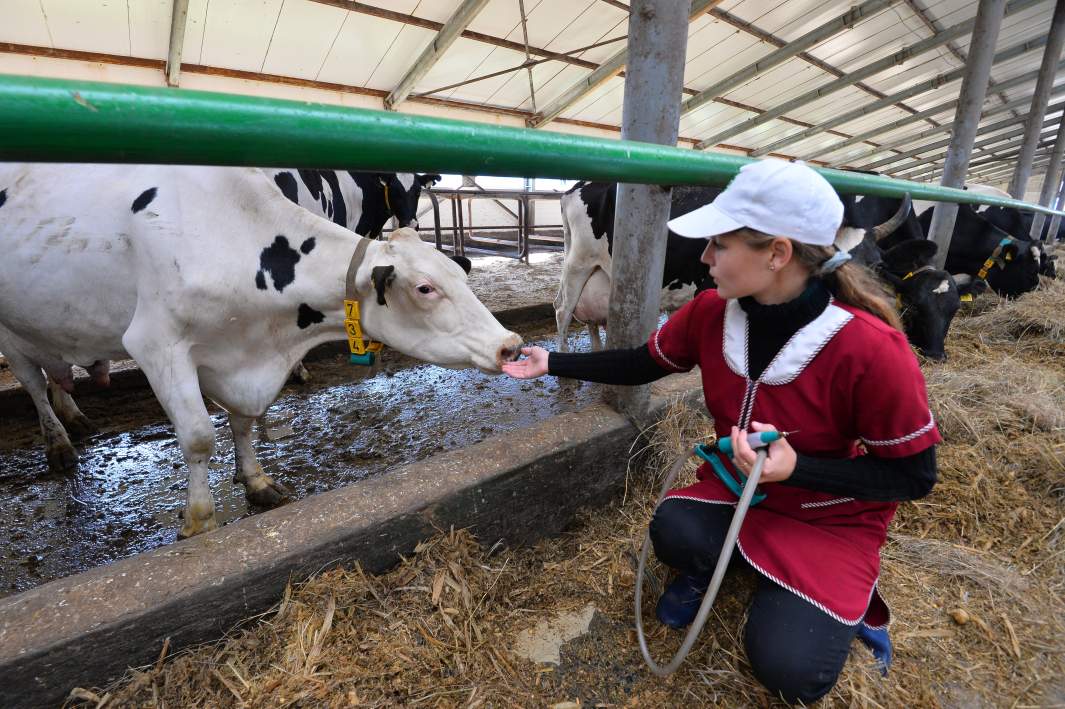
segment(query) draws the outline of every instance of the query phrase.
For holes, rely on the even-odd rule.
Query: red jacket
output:
[[[753,419],[793,433],[788,440],[795,450],[810,457],[845,458],[866,454],[887,457],[911,456],[941,441],[928,405],[924,379],[905,336],[871,314],[832,300],[824,311],[789,340],[756,381],[747,377],[747,315],[735,300],[725,301],[712,290],[704,292],[681,309],[648,339],[651,354],[662,367],[679,372],[700,366],[705,400],[719,437],[728,436],[733,424],[745,429]],[[739,537],[739,552],[759,572],[842,622],[853,626],[864,619],[873,628],[887,624],[888,611],[876,592],[880,552],[897,503],[863,501],[776,483],[760,485],[767,498],[749,510]],[[736,504],[737,499],[704,463],[693,486],[670,491],[669,495],[716,504]]]

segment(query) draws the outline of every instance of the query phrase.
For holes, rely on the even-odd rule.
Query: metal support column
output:
[[[971,39],[968,71],[963,79],[955,121],[956,129],[946,157],[941,185],[959,188],[963,185],[986,93],[994,51],[1005,8],[1005,0],[980,0]],[[957,216],[958,206],[952,203],[940,203],[935,207],[929,230],[928,238],[937,243],[936,267],[943,268],[947,257],[952,233]]]
[[[1056,5],[1047,37],[1047,41],[1035,89],[1033,93],[1031,105],[1025,124],[1024,138],[1014,174],[1007,191],[1016,198],[1023,199],[1031,173],[1031,165],[1038,141],[1041,126],[1054,82],[1056,70],[1065,37],[1065,3],[1059,0]]]
[[[1060,122],[1051,154],[1051,160],[1044,178],[1039,203],[1045,206],[1049,206],[1062,177],[1062,165],[1065,154],[1065,115],[1063,115]],[[1030,235],[1034,240],[1040,234],[1045,220],[1045,215],[1036,213]],[[1065,5],[1065,3],[1059,3],[1059,10],[1061,5]]]
[[[1048,230],[1048,236],[1047,240],[1054,244],[1056,240],[1061,220],[1061,215],[1055,214],[1051,219]],[[1063,180],[1055,203],[1056,210],[1061,210],[1064,203],[1065,205],[1065,180]]]
[[[672,0],[632,0],[629,24],[627,76],[625,80],[622,139],[670,145],[677,142],[688,31],[689,3]],[[608,320],[608,348],[633,347],[645,342],[657,323],[666,246],[666,237],[671,191],[658,186],[622,183],[618,188],[612,255],[612,284]],[[650,394],[648,386],[612,388],[608,401],[620,411],[640,422],[649,407]]]
[[[173,0],[169,47],[165,73],[167,85],[174,87],[178,86],[187,21],[189,0]]]

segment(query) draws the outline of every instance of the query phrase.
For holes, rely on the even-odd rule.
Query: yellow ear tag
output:
[[[966,294],[960,295],[960,301],[965,302],[973,302],[973,298],[972,294]]]
[[[359,310],[359,303],[355,300],[344,300],[345,316],[344,324],[349,344],[349,350],[352,354],[363,355],[367,350],[363,337],[359,320],[360,315]]]

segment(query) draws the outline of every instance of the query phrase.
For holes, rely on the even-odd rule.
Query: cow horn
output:
[[[887,221],[871,229],[874,239],[878,242],[896,231],[902,224],[907,217],[911,208],[911,198],[909,193],[906,193],[897,212]]]

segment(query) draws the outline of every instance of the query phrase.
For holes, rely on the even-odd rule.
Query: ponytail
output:
[[[898,331],[903,331],[903,325],[892,296],[870,270],[851,261],[847,261],[829,273],[817,276],[823,280],[835,298],[851,306],[870,313]],[[811,274],[817,274],[825,262],[837,252],[834,246],[815,246],[791,240],[794,257],[808,269]],[[774,237],[747,229],[745,236],[748,245],[755,249],[767,248],[772,242]]]
[[[903,331],[903,325],[893,300],[882,284],[868,268],[849,261],[822,278],[836,298],[843,302],[872,314],[899,331]]]

